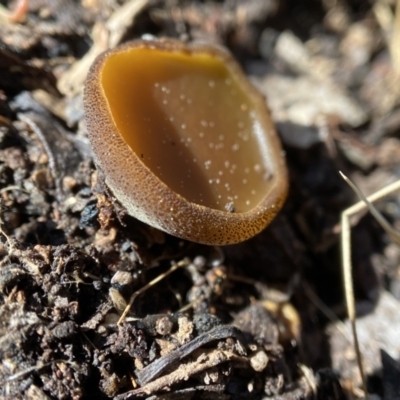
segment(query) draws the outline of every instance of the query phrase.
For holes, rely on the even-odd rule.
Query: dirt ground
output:
[[[337,172],[343,171],[368,195],[397,180],[400,174],[400,2],[393,0],[228,0],[224,1],[134,0],[20,0],[0,2],[0,194],[1,208],[0,269],[0,399],[286,399],[349,399],[364,398],[343,296],[340,248],[340,213],[358,199]],[[98,53],[146,34],[188,40],[203,40],[227,46],[258,90],[265,95],[285,151],[290,178],[290,191],[283,210],[265,231],[244,243],[223,247],[205,246],[178,239],[146,225],[129,216],[104,185],[94,165],[84,117],[82,93],[87,72]],[[365,211],[352,221],[353,271],[360,341],[369,393],[376,399],[400,399],[400,249]],[[395,229],[400,225],[399,194],[395,192],[376,204]],[[160,282],[138,293],[123,324],[117,323],[132,294],[172,267],[176,269]]]

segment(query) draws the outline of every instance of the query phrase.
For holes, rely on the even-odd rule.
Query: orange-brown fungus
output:
[[[85,94],[85,107],[89,136],[94,149],[96,163],[103,172],[108,186],[130,214],[143,221],[176,236],[202,243],[219,245],[235,243],[248,239],[263,229],[274,217],[283,203],[287,189],[286,169],[280,145],[275,133],[264,99],[250,84],[238,66],[225,50],[212,46],[195,44],[189,45],[173,40],[134,41],[133,42],[102,54],[93,65],[87,79]]]

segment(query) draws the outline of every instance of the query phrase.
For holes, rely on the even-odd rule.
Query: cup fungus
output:
[[[188,44],[175,40],[164,39],[135,41],[106,52],[99,56],[91,68],[86,83],[84,104],[89,135],[96,163],[103,174],[107,185],[129,214],[146,223],[178,237],[205,244],[224,245],[244,241],[261,231],[274,217],[284,202],[288,184],[284,157],[264,99],[249,82],[237,64],[225,49],[204,44]]]

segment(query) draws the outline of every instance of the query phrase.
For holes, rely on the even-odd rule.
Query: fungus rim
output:
[[[269,224],[279,211],[286,197],[288,186],[287,172],[283,152],[266,103],[263,97],[251,83],[228,51],[219,46],[198,42],[188,44],[174,39],[158,39],[156,40],[136,40],[102,53],[95,61],[91,67],[87,77],[84,93],[84,107],[88,134],[93,150],[95,163],[104,176],[106,184],[122,205],[127,209],[128,213],[141,221],[175,236],[204,244],[223,245],[237,243],[248,239],[260,232]],[[115,123],[105,94],[101,84],[102,69],[109,56],[136,48],[144,47],[160,51],[184,53],[188,54],[205,53],[221,59],[229,72],[237,81],[252,101],[258,120],[263,127],[266,141],[270,150],[267,162],[271,167],[274,181],[262,200],[250,210],[242,213],[231,213],[191,202],[172,189],[153,172],[124,140]],[[125,170],[130,175],[136,179],[123,179],[120,170]],[[148,185],[145,195],[140,193],[140,184]],[[114,154],[109,153],[110,146],[106,140],[113,142]],[[148,200],[150,192],[153,196],[153,200]]]

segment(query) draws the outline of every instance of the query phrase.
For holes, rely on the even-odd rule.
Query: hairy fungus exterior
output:
[[[89,135],[97,165],[103,173],[107,185],[129,214],[150,225],[178,237],[205,244],[224,245],[243,241],[255,235],[269,224],[281,207],[286,196],[288,183],[284,157],[264,99],[249,82],[227,51],[218,47],[202,44],[187,44],[173,40],[139,40],[108,51],[99,56],[91,68],[86,83],[84,104]]]

